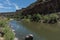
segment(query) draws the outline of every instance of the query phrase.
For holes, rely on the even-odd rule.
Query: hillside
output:
[[[23,15],[32,14],[36,13],[45,14],[51,13],[58,12],[60,11],[60,7],[59,3],[60,5],[60,0],[37,0],[37,1],[28,6],[29,7],[23,8],[19,11],[18,12],[18,13],[22,13]]]
[[[58,22],[56,21],[60,18],[59,17],[56,13],[60,12],[60,7],[59,3],[60,5],[60,0],[37,0],[37,1],[31,4],[27,7],[25,8],[20,9],[22,10],[18,10],[17,9],[16,14],[17,19],[24,19],[25,20],[38,22],[40,22],[38,21],[42,22],[46,23],[44,22],[49,23],[53,23]],[[52,15],[52,13],[53,13],[53,14]]]

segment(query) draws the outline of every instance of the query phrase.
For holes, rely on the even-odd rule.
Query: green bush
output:
[[[8,24],[8,19],[0,19],[0,27],[4,28],[2,30],[5,34],[4,35],[4,39],[7,40],[13,40],[14,38],[14,34]]]
[[[49,18],[50,16],[50,19],[57,19],[58,17],[58,15],[56,14],[50,14]]]
[[[41,15],[38,13],[36,15],[35,13],[32,17],[32,20],[34,21],[38,21],[37,22],[42,19]]]
[[[48,15],[44,15],[46,16],[43,16],[43,20],[49,20],[50,19]]]
[[[9,27],[5,27],[4,30],[5,35],[4,36],[5,40],[14,40],[14,34],[10,28]]]

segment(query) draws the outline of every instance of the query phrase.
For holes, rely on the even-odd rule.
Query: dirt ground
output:
[[[0,40],[4,40],[4,38],[2,37],[0,37]]]

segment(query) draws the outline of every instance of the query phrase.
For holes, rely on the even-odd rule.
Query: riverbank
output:
[[[11,29],[8,23],[10,21],[8,19],[2,16],[1,18],[0,16],[0,33],[2,33],[4,40],[13,40],[14,38],[14,34]]]
[[[19,21],[20,20],[21,21],[32,22],[36,22],[37,24],[37,22],[41,23],[45,23],[52,24],[59,22],[57,21],[60,20],[60,15],[59,17],[58,13],[53,13],[45,15],[42,15],[38,13],[36,13],[32,15],[22,15],[18,17],[17,15],[15,19]],[[21,12],[21,14],[22,14],[22,13]]]
[[[14,40],[18,40],[19,39],[15,36],[16,34],[14,29],[12,29],[13,26],[10,25],[11,29],[15,37],[14,36]],[[11,19],[10,21],[12,21]]]

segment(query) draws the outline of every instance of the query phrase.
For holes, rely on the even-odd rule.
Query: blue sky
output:
[[[0,0],[0,12],[9,12],[19,10],[19,9],[27,7],[27,6],[36,1],[37,0]]]

